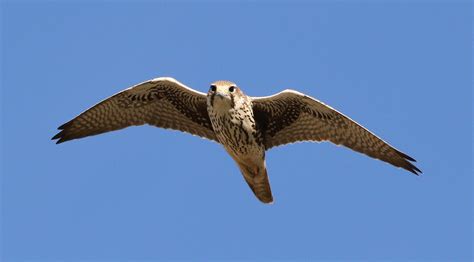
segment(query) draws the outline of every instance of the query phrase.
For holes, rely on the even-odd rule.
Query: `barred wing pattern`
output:
[[[330,141],[338,145],[343,145],[351,149],[407,170],[417,175],[422,172],[409,161],[416,161],[409,156],[399,151],[354,121],[332,108],[313,98],[293,90],[286,90],[275,95],[267,97],[257,97],[253,98],[253,108],[254,114],[260,129],[263,133],[265,145],[267,149],[277,146],[300,141]]]
[[[71,140],[121,129],[131,126],[135,126],[147,124],[163,128],[173,129],[185,132],[212,140],[217,141],[207,111],[206,98],[206,94],[194,90],[186,86],[172,78],[158,78],[138,84],[134,86],[108,98],[87,110],[68,122],[59,127],[61,131],[56,135],[52,139],[60,143]]]

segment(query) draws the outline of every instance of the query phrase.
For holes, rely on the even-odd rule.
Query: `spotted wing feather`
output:
[[[286,90],[275,95],[267,97],[259,97],[253,98],[253,111],[259,127],[262,131],[264,135],[265,145],[267,149],[277,146],[300,141],[329,141],[338,145],[342,145],[356,151],[405,169],[415,174],[422,173],[419,169],[410,162],[416,160],[396,149],[357,123],[341,113],[319,101],[313,98],[293,90]]]
[[[163,128],[173,129],[185,132],[205,138],[217,141],[208,116],[206,102],[206,95],[190,88],[171,78],[158,78],[141,83],[108,98],[87,110],[68,122],[59,127],[61,131],[52,138],[53,140],[57,139],[57,143],[61,143],[67,141],[121,129],[131,126],[135,126],[147,124]]]

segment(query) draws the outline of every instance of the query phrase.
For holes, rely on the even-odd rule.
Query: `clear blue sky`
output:
[[[361,2],[267,3],[236,2],[225,4],[215,2],[141,3],[81,2],[62,4],[59,0],[40,3],[3,1],[2,6],[2,129],[2,261],[124,261],[172,259],[236,259],[387,260],[396,261],[413,260],[467,261],[471,259],[472,241],[472,54],[471,7],[468,2],[438,1]],[[335,145],[306,143],[277,148],[267,152],[267,164],[275,200],[274,206],[263,205],[255,199],[232,160],[218,144],[182,133],[143,126],[56,145],[50,140],[58,126],[99,101],[133,84],[160,76],[171,76],[200,91],[207,91],[210,82],[221,79],[233,80],[250,96],[270,95],[287,88],[293,88],[322,100],[351,117],[417,160],[424,174],[419,177]]]

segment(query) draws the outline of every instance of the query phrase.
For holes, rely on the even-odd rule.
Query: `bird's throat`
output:
[[[227,100],[229,99],[219,97],[215,97],[212,105],[212,109],[215,113],[220,115],[225,114],[229,114],[229,112],[232,108],[231,102]]]

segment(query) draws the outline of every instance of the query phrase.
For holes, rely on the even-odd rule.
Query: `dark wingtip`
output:
[[[60,129],[61,131],[52,137],[51,140],[56,140],[57,138],[56,144],[59,144],[67,141],[70,140],[66,138],[64,127],[65,129],[66,125],[67,124],[65,124],[61,126],[57,129]],[[61,130],[62,128],[63,130]]]
[[[400,163],[400,167],[418,176],[423,173],[421,170],[412,163],[410,162],[416,162],[416,160],[412,157],[408,155],[397,150],[397,154],[402,158],[403,158],[402,163]]]
[[[413,169],[417,172],[419,173],[416,175],[419,175],[423,173],[422,171],[415,166],[413,164]]]
[[[398,151],[396,152],[402,157],[410,161],[415,162],[417,161],[413,158],[402,152]]]
[[[68,141],[71,140],[71,139],[63,137],[59,137],[59,139],[57,138],[55,138],[59,140],[56,141],[56,144],[60,144]],[[54,140],[56,139],[51,139]]]
[[[404,159],[403,163],[404,162],[401,167],[406,170],[418,176],[423,173],[423,172],[412,163],[410,162],[415,162],[417,161],[413,158],[404,153],[397,150],[397,154]]]
[[[414,165],[410,165],[412,166],[408,169],[409,168],[404,168],[406,169],[412,173],[418,176],[422,174],[423,172],[415,166]]]
[[[406,163],[404,167],[403,165],[403,168],[418,176],[423,173],[422,172],[422,171],[413,164],[409,162],[406,159]]]
[[[63,130],[67,127],[70,122],[66,122],[68,123],[65,123],[57,128],[59,130]]]
[[[415,162],[417,161],[410,157],[405,157],[405,166],[404,164],[403,168],[418,176],[423,173],[423,172],[412,163],[407,160],[409,160],[413,162]]]
[[[55,144],[60,144],[66,141],[67,140],[65,140],[62,138],[61,138],[55,142],[57,143]]]
[[[63,131],[60,132],[56,134],[56,135],[51,138],[51,140],[53,140],[60,139],[62,136]]]

